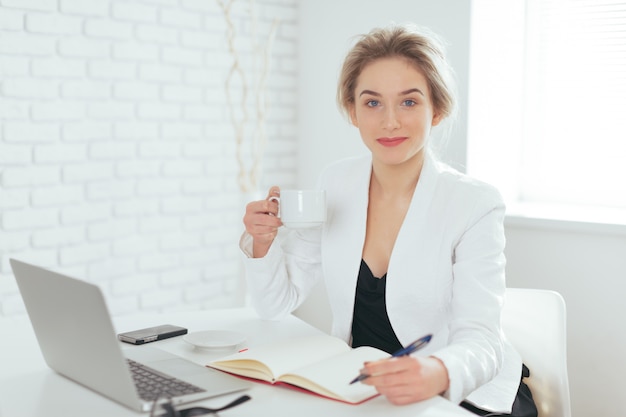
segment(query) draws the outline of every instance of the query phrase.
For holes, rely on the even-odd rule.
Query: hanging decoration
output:
[[[254,191],[258,189],[262,170],[262,162],[266,144],[266,118],[268,106],[267,97],[267,83],[272,46],[279,23],[277,19],[273,20],[265,41],[259,41],[261,37],[258,32],[258,20],[254,0],[249,1],[247,11],[250,27],[251,50],[248,62],[244,63],[242,58],[243,54],[237,49],[237,31],[233,20],[232,7],[236,0],[217,0],[222,11],[227,25],[227,44],[228,50],[233,59],[225,83],[226,96],[230,119],[234,131],[236,146],[236,158],[239,170],[237,179],[240,190],[245,193]]]

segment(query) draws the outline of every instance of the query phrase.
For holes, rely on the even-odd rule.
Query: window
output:
[[[468,172],[498,186],[503,193],[509,207],[558,207],[556,217],[574,217],[579,213],[602,213],[603,220],[626,224],[626,1],[608,0],[520,0],[503,2],[496,0],[474,0],[472,14],[468,150]],[[614,213],[614,220],[606,219],[606,213]]]

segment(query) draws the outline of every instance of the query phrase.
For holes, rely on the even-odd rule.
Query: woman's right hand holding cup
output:
[[[278,228],[283,224],[278,216],[278,202],[273,198],[280,197],[280,190],[278,186],[274,186],[269,189],[267,198],[263,200],[253,201],[247,204],[245,213],[243,220],[246,232],[252,236],[253,240],[253,247],[252,254],[254,258],[264,257],[267,253],[278,232]]]

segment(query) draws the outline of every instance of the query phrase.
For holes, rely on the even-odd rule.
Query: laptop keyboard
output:
[[[133,360],[127,359],[131,373],[139,394],[140,398],[147,401],[151,401],[158,398],[170,398],[178,396],[202,392],[206,391],[196,386],[166,375],[159,372]]]

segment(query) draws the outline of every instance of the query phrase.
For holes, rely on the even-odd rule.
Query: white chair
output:
[[[538,409],[538,417],[571,417],[571,411],[566,352],[566,307],[563,297],[555,291],[535,289],[507,288],[502,316],[503,330],[507,338],[517,350],[530,370],[530,377],[525,380],[531,390]]]

